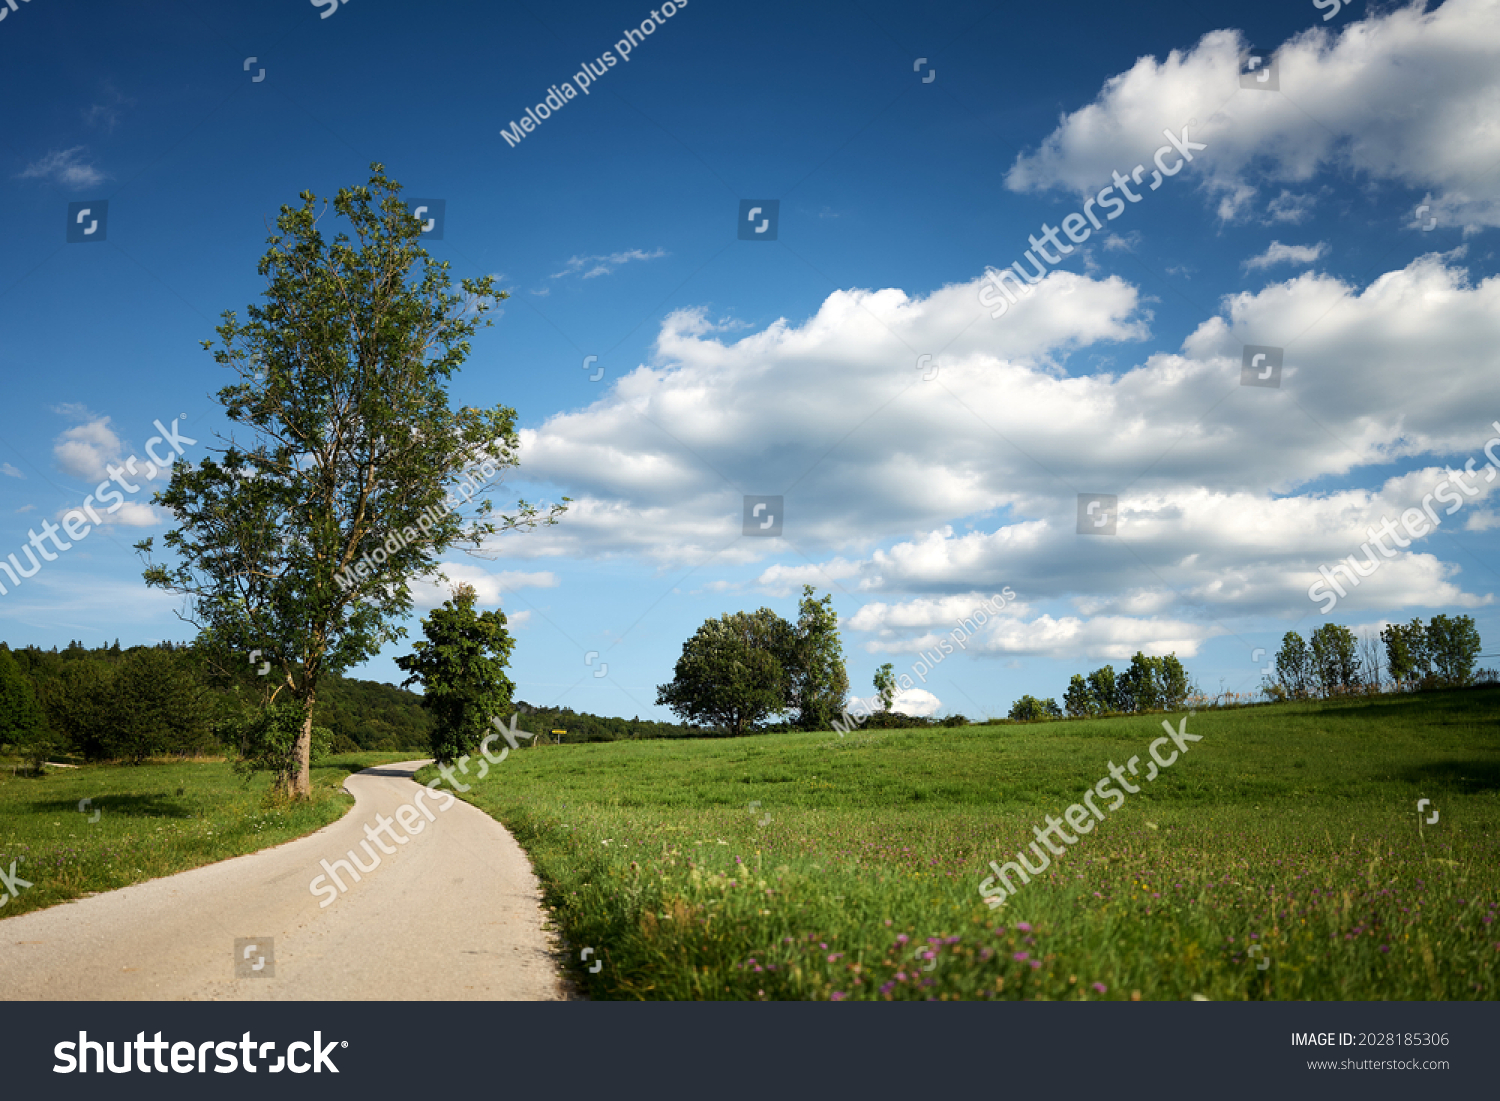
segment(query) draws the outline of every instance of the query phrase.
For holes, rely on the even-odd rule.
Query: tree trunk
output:
[[[307,800],[311,799],[310,764],[311,734],[313,723],[315,696],[310,691],[304,705],[304,714],[302,728],[299,733],[295,751],[295,763],[296,773],[292,780],[291,794],[294,799]]]

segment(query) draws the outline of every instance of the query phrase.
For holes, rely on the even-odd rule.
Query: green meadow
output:
[[[1202,739],[1097,826],[996,910],[979,894],[989,861],[1005,862],[1117,764],[1146,755],[1166,716],[916,730],[776,734],[734,739],[541,746],[512,754],[463,796],[507,824],[533,858],[581,989],[596,999],[1493,999],[1500,968],[1500,688],[1198,710],[1186,728]]]
[[[269,798],[271,780],[265,773],[246,780],[222,760],[126,765],[87,765],[77,768],[50,768],[39,779],[0,771],[0,868],[30,882],[0,909],[0,919],[271,847],[316,830],[342,816],[354,802],[341,788],[347,774],[383,762],[412,759],[413,753],[365,753],[323,760],[313,770],[313,800],[304,804],[277,804]]]

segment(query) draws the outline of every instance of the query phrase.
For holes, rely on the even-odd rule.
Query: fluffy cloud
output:
[[[1302,184],[1323,168],[1332,168],[1427,191],[1436,216],[1445,224],[1500,225],[1500,207],[1491,173],[1500,156],[1500,128],[1488,124],[1500,94],[1500,0],[1450,0],[1431,12],[1421,2],[1347,23],[1335,34],[1318,25],[1296,36],[1274,53],[1280,92],[1240,89],[1238,77],[1247,45],[1237,30],[1214,30],[1187,51],[1172,51],[1163,61],[1143,56],[1130,70],[1107,80],[1094,102],[1068,115],[1036,151],[1019,155],[1006,180],[1017,191],[1058,187],[1089,195],[1110,182],[1112,173],[1145,162],[1163,142],[1162,129],[1189,126],[1194,140],[1208,144],[1190,168],[1229,219],[1248,212],[1262,183]]]
[[[101,481],[108,477],[107,466],[120,463],[123,453],[122,441],[110,426],[110,417],[105,416],[94,418],[66,430],[59,435],[54,442],[53,453],[59,467],[72,476],[88,481]]]
[[[1482,446],[1500,409],[1492,353],[1500,343],[1500,278],[1472,282],[1458,252],[1421,257],[1362,288],[1314,272],[1224,299],[1221,315],[1204,320],[1176,352],[1159,352],[1116,374],[1069,375],[1069,352],[1088,343],[1141,337],[1146,321],[1128,284],[1055,272],[996,323],[975,309],[977,284],[950,286],[918,299],[894,290],[836,292],[812,318],[729,341],[700,314],[673,314],[658,339],[659,365],[639,367],[592,405],[523,433],[523,474],[556,484],[579,501],[565,523],[508,545],[508,554],[624,554],[707,569],[773,557],[756,584],[783,594],[807,582],[872,599],[888,593],[922,595],[927,604],[869,605],[849,625],[873,633],[870,650],[921,650],[975,595],[1011,586],[1026,604],[1069,601],[1078,615],[1013,616],[987,628],[976,644],[981,653],[1129,656],[1136,649],[1190,653],[1237,617],[1317,608],[1306,595],[1320,565],[1356,552],[1368,526],[1420,499],[1444,474],[1430,463],[1374,489],[1306,492],[1307,485],[1422,456],[1469,458]],[[1403,551],[1348,599],[1351,605],[1479,606],[1489,600],[1485,575],[1441,560],[1430,538]],[[740,535],[743,493],[785,495],[784,539],[753,539]],[[1239,386],[1242,347],[1252,342],[1287,348],[1280,390]],[[1078,493],[1117,493],[1121,509],[1115,537],[1079,538],[1075,530]],[[1443,363],[1443,386],[1424,385],[1414,364]],[[1445,531],[1484,514],[1477,501]]]
[[[978,283],[949,285],[919,299],[894,289],[837,291],[801,326],[779,320],[761,332],[727,342],[701,312],[681,311],[667,318],[657,342],[659,366],[639,366],[585,410],[553,416],[539,428],[521,431],[524,477],[555,483],[576,500],[565,524],[538,532],[506,549],[527,555],[631,553],[661,562],[750,561],[781,548],[776,541],[741,538],[743,495],[784,494],[789,512],[785,535],[795,546],[860,545],[894,531],[918,530],[956,515],[996,508],[1006,499],[990,471],[1004,445],[993,422],[1020,408],[1073,423],[1084,413],[1058,385],[1082,396],[1091,380],[1060,380],[1059,361],[1080,345],[1141,338],[1147,333],[1136,290],[1117,277],[1101,280],[1056,271],[1002,321],[992,320],[977,301]]]

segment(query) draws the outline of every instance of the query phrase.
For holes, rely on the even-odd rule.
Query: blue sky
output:
[[[1437,529],[1393,554],[1325,615],[1306,590],[1387,516],[1398,518],[1500,434],[1500,284],[1494,281],[1500,181],[1500,6],[1240,5],[759,5],[753,10],[690,0],[592,84],[512,147],[500,132],[652,16],[650,4],[250,3],[126,5],[30,0],[0,20],[0,79],[9,107],[0,145],[0,373],[0,559],[85,497],[103,474],[179,416],[197,458],[227,426],[212,402],[223,372],[201,348],[221,313],[257,300],[257,262],[279,205],[364,181],[376,160],[412,195],[445,200],[444,235],[427,246],[460,277],[495,274],[512,295],[453,387],[456,402],[515,406],[523,429],[522,467],[507,482],[530,497],[577,502],[558,528],[501,539],[486,559],[454,558],[453,570],[514,619],[519,697],[611,714],[667,717],[653,702],[686,638],[706,617],[765,604],[791,617],[803,582],[834,594],[856,691],[885,660],[903,673],[982,600],[1010,587],[1016,598],[905,700],[910,710],[1001,715],[1021,693],[1060,697],[1070,675],[1141,650],[1178,653],[1205,689],[1250,690],[1282,633],[1331,620],[1359,629],[1444,611],[1475,615],[1489,654],[1498,650],[1495,487],[1483,481]],[[170,525],[145,488],[93,532],[0,597],[0,636],[12,645],[191,638],[170,597],[145,589],[131,544]],[[1062,220],[1141,164],[1139,195],[997,316],[985,268],[1008,268]],[[745,494],[785,497],[782,538],[742,535]],[[1240,385],[1245,345],[1285,349],[1279,387]],[[1118,496],[1114,536],[1077,533],[1079,493]],[[67,243],[69,204],[108,202],[104,240]],[[1195,159],[1150,191],[1153,153],[1187,128]],[[779,201],[775,241],[738,239],[745,199]],[[1278,87],[1240,87],[1241,69],[1267,55]],[[393,647],[354,674],[397,682]]]

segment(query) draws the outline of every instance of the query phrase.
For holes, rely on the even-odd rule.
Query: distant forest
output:
[[[0,651],[7,651],[23,684],[14,686],[38,705],[50,752],[96,760],[140,760],[152,757],[232,754],[240,718],[258,695],[259,684],[250,688],[214,676],[191,645],[171,643],[123,648],[118,643],[91,649],[74,640],[65,649],[11,648],[0,642]],[[313,723],[329,731],[333,753],[366,750],[430,753],[430,719],[417,693],[390,684],[331,675],[320,686]],[[566,708],[537,707],[520,700],[516,705],[518,727],[551,741],[560,729],[564,743],[645,738],[714,736],[718,731],[664,722],[596,716]]]

